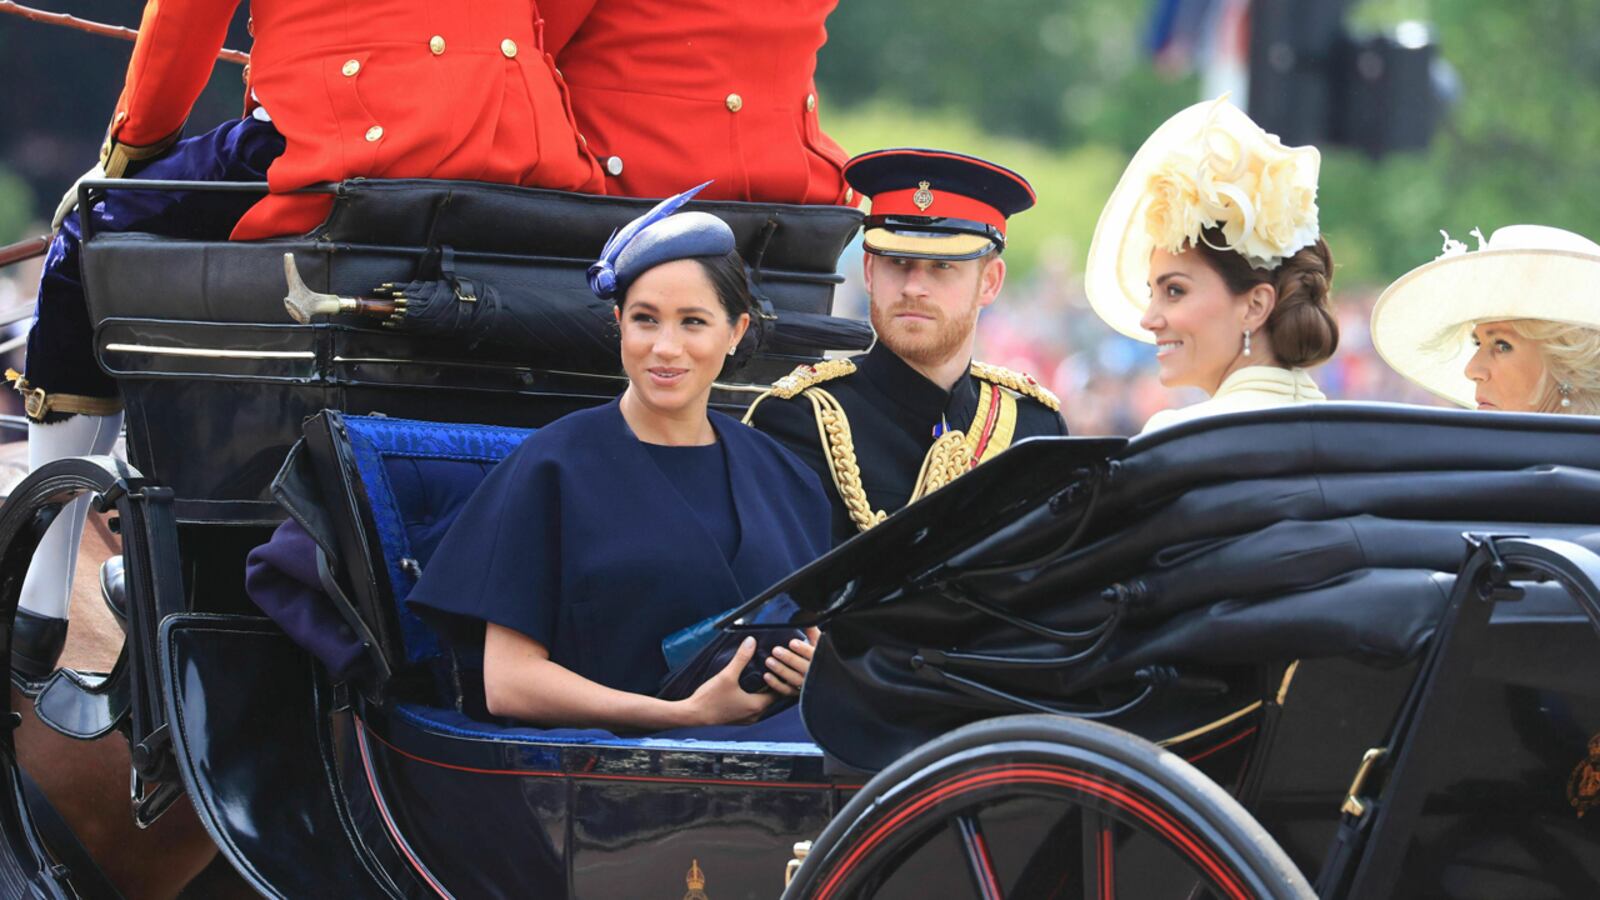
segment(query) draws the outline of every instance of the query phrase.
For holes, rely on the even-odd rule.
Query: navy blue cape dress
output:
[[[731,563],[690,503],[631,432],[615,402],[569,415],[534,433],[483,480],[445,536],[406,602],[442,630],[460,652],[481,654],[485,622],[493,622],[540,641],[561,666],[608,687],[652,696],[668,671],[660,644],[667,635],[734,607],[829,549],[829,504],[814,473],[773,439],[715,411],[709,417],[726,456],[740,538]]]

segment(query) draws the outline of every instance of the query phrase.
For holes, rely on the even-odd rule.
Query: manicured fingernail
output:
[[[754,647],[755,643],[755,640],[753,636],[748,636],[741,642],[741,649],[746,649]]]

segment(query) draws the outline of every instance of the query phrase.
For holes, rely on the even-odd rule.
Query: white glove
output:
[[[52,231],[58,230],[67,217],[78,204],[80,184],[85,180],[92,179],[101,179],[106,177],[104,163],[100,162],[77,179],[64,195],[53,216],[51,225]]]

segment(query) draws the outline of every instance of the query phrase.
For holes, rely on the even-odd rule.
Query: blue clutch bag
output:
[[[715,625],[725,614],[716,615],[669,635],[660,644],[669,670],[656,696],[661,699],[678,700],[687,698],[702,684],[728,665],[745,637],[754,636],[757,642],[756,652],[739,677],[740,688],[752,694],[767,690],[764,676],[767,670],[765,663],[774,648],[796,638],[805,639],[804,631],[784,623],[798,608],[785,597],[766,604],[757,615],[772,624],[754,631],[728,632],[716,630]]]

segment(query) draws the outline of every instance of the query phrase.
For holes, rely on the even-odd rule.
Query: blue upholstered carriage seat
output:
[[[521,444],[534,430],[495,426],[454,424],[371,416],[344,416],[350,447],[366,496],[393,596],[407,663],[431,663],[446,653],[437,633],[406,608],[405,601],[442,538],[469,497],[491,469]]]
[[[404,601],[462,507],[493,466],[517,448],[534,429],[442,423],[371,416],[342,417],[393,595],[406,661],[442,671],[455,664],[437,631],[408,610]],[[777,752],[792,755],[820,755],[814,744],[708,739],[623,738],[597,729],[545,729],[516,725],[497,725],[472,719],[457,710],[404,703],[395,709],[396,716],[441,734],[509,743],[597,743],[644,748],[689,747],[710,751],[737,747],[744,752]]]

